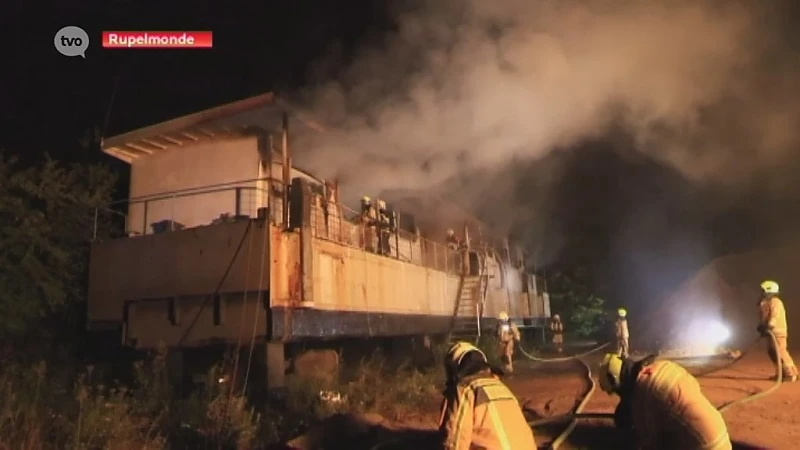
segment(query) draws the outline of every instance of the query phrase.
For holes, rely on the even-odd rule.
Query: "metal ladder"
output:
[[[480,323],[481,319],[480,309],[488,287],[485,261],[479,275],[472,275],[462,274],[459,283],[458,296],[455,303],[448,341],[451,343],[458,341],[464,341],[476,343],[480,337],[481,333]]]

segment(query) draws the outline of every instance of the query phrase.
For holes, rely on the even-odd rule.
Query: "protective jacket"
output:
[[[617,426],[633,428],[640,449],[650,450],[731,450],[732,446],[725,422],[721,414],[702,393],[698,381],[682,367],[670,361],[662,360],[649,363],[645,362],[632,368],[625,362],[623,366],[623,386],[620,392],[621,401],[615,414]]]
[[[537,448],[531,427],[527,423],[516,397],[491,371],[487,370],[466,378],[447,390],[439,431],[444,435],[444,450],[533,450]]]
[[[761,316],[760,325],[770,329],[776,337],[784,337],[788,336],[788,330],[786,316],[786,312],[782,300],[776,295],[770,295],[760,300],[759,305]]]
[[[629,334],[627,320],[623,318],[618,318],[616,321],[616,337],[619,339],[629,339]]]
[[[513,340],[520,341],[520,333],[518,329],[514,323],[508,321],[506,322],[498,322],[496,333],[498,338],[501,343],[506,343]]]

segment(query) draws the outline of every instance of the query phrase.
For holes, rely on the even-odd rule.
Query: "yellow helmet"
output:
[[[779,286],[777,282],[769,280],[767,280],[762,282],[760,286],[763,292],[768,293],[775,294],[779,293]]]
[[[501,321],[507,321],[509,318],[508,314],[504,311],[503,311],[498,314],[498,319]]]
[[[619,308],[618,311],[618,316],[622,318],[625,318],[627,314],[627,313],[626,309],[622,308]]]
[[[364,203],[369,203],[371,202],[371,198],[368,196],[363,196],[361,200]]]
[[[465,354],[474,351],[478,351],[485,361],[488,361],[486,355],[478,348],[474,345],[467,342],[460,341],[453,344],[448,351],[445,359],[445,363],[457,368],[460,364]]]
[[[605,355],[603,362],[601,364],[599,374],[599,381],[601,389],[605,392],[609,394],[616,392],[620,385],[620,379],[623,360],[618,354],[610,353]]]

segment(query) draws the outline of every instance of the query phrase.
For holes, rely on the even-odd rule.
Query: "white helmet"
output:
[[[560,320],[560,315],[558,314],[554,314],[553,317],[554,320]]]

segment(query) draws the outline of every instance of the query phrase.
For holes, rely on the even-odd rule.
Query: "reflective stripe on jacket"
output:
[[[482,374],[463,380],[455,389],[454,398],[447,398],[440,426],[440,430],[445,437],[443,449],[450,450],[536,450],[536,446],[532,430],[524,417],[520,406],[514,394],[496,377],[490,374]]]
[[[773,296],[763,299],[759,303],[759,307],[761,315],[761,325],[771,328],[776,336],[788,336],[788,330],[786,316],[786,312],[782,300],[777,296]]]
[[[497,336],[501,343],[505,343],[512,340],[520,341],[520,333],[516,325],[510,322],[506,323],[498,323],[497,330]]]
[[[721,414],[703,394],[696,379],[681,366],[672,362],[662,360],[645,367],[638,376],[632,399],[633,426],[642,449],[697,450],[730,450],[732,446],[725,422]]]

